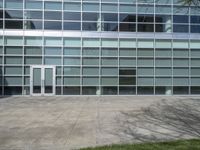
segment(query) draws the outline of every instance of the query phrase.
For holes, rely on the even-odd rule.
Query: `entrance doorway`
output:
[[[40,96],[50,96],[55,95],[55,67],[53,66],[31,66],[30,70],[31,76],[30,81],[31,79],[30,85],[31,83],[30,93],[31,95]]]

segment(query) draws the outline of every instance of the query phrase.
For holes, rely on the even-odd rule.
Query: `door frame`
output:
[[[55,78],[56,74],[55,70],[55,66],[47,65],[33,65],[31,66],[30,67],[30,95],[35,96],[54,96],[55,94],[55,89],[56,85]],[[45,69],[47,68],[51,68],[53,71],[53,89],[52,93],[45,93],[44,83],[45,79]],[[41,93],[33,93],[33,70],[36,68],[40,68],[41,70]]]

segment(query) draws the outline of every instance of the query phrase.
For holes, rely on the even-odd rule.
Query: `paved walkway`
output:
[[[95,146],[122,142],[121,137],[114,133],[121,132],[117,129],[118,124],[116,120],[120,115],[121,112],[127,112],[131,111],[140,112],[141,108],[150,106],[151,104],[159,102],[163,99],[168,99],[172,100],[179,99],[187,99],[187,97],[147,97],[136,97],[128,96],[120,97],[109,96],[105,97],[9,97],[0,99],[0,150],[60,150],[77,149],[82,147]]]

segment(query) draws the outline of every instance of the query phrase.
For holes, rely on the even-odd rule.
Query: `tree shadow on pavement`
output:
[[[117,133],[114,133],[119,136],[121,141],[129,142],[150,142],[171,140],[189,138],[200,138],[200,99],[196,99],[188,98],[189,99],[168,100],[163,99],[161,102],[152,105],[147,108],[143,108],[141,111],[137,112],[133,111],[125,112],[121,112],[119,116],[116,119],[118,126]]]

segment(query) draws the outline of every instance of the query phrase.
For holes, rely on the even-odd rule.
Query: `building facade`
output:
[[[200,7],[196,6],[185,6],[177,0],[0,0],[0,62],[1,66],[0,71],[0,94],[3,95],[191,95],[200,94]]]

